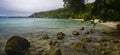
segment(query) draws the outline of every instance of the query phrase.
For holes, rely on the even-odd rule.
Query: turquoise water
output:
[[[80,28],[81,24],[82,25],[80,21],[74,20],[60,19],[52,19],[38,18],[0,18],[0,35],[4,35],[15,34],[30,33],[38,32],[43,31],[50,31],[48,30],[54,31],[52,30],[58,31],[62,31],[68,29],[73,29]]]

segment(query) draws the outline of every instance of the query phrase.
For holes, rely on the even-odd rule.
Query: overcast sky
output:
[[[63,0],[0,0],[0,16],[28,16],[35,12],[37,12],[51,10],[63,7]],[[89,2],[93,2],[95,0],[89,0]]]

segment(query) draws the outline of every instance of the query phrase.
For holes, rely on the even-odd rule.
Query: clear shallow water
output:
[[[14,35],[15,34],[31,33],[43,31],[54,31],[52,30],[57,31],[62,31],[68,29],[73,29],[80,28],[81,24],[82,25],[80,21],[74,20],[59,19],[52,19],[38,18],[40,19],[36,18],[0,18],[0,35],[6,35],[6,36],[10,34]]]

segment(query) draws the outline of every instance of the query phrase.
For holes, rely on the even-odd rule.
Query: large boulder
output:
[[[17,36],[14,36],[9,39],[8,40],[6,43],[5,49],[4,49],[7,54],[10,55],[21,55],[25,54],[25,53],[28,49],[30,46],[30,44],[27,39]]]

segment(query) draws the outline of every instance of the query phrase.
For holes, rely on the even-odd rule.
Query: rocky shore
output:
[[[101,31],[96,29],[91,31],[90,29],[84,30],[86,29],[82,27],[82,28],[75,30],[69,30],[72,31],[68,33],[64,32],[57,32],[53,34],[49,33],[50,34],[42,33],[32,33],[20,35],[19,36],[24,38],[27,39],[30,44],[30,46],[28,50],[22,55],[120,55],[120,47],[119,49],[120,43],[120,39],[116,37],[119,37],[119,35],[114,33],[118,33],[116,32],[108,32],[110,33],[103,31]],[[6,38],[0,37],[0,55],[6,55],[8,54],[4,51],[6,47],[4,46],[8,43],[5,43],[12,37],[7,38],[6,36]],[[114,34],[116,35],[111,35]]]

